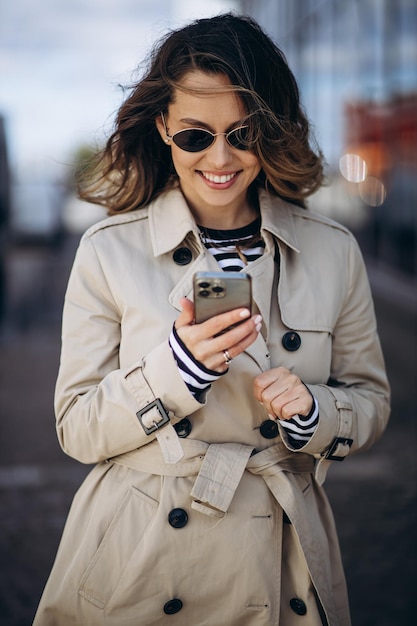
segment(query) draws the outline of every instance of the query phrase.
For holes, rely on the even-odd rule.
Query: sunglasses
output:
[[[224,136],[229,145],[233,148],[241,150],[249,150],[248,140],[249,132],[249,127],[245,125],[240,126],[226,133],[213,133],[207,130],[198,128],[188,128],[177,132],[169,136],[163,113],[161,111],[161,116],[167,139],[171,140],[181,149],[188,152],[199,152],[205,150],[213,144],[217,136]]]

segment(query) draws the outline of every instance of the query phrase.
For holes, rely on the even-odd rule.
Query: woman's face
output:
[[[169,140],[174,166],[177,173],[182,191],[198,223],[206,227],[219,228],[234,228],[245,225],[254,218],[254,208],[250,206],[248,199],[248,188],[260,172],[260,167],[257,157],[250,151],[233,148],[226,140],[225,135],[219,135],[209,147],[200,152],[187,152],[177,146],[173,141]],[[215,75],[196,70],[186,75],[182,82],[183,87],[194,89],[208,89],[203,93],[192,93],[179,90],[175,92],[173,102],[169,105],[165,121],[170,136],[179,131],[190,127],[210,130],[213,133],[226,133],[243,124],[246,112],[243,105],[234,93],[221,90],[231,84],[224,75]],[[162,118],[157,118],[157,126],[163,140],[167,140]]]

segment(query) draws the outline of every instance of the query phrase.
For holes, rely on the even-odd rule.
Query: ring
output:
[[[224,350],[223,353],[225,361],[225,362],[228,366],[232,361],[233,359],[228,351],[229,350]]]

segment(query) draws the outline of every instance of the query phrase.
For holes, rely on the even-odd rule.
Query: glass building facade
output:
[[[241,10],[257,19],[284,52],[299,83],[303,102],[328,165],[329,186],[321,190],[311,199],[310,207],[346,224],[357,233],[366,256],[380,264],[387,264],[411,278],[417,278],[417,0],[241,0]]]

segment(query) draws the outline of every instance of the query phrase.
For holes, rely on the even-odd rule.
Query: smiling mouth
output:
[[[232,180],[238,175],[238,171],[230,174],[217,175],[201,171],[200,172],[200,173],[204,178],[210,182],[218,184],[224,184],[231,181]]]

